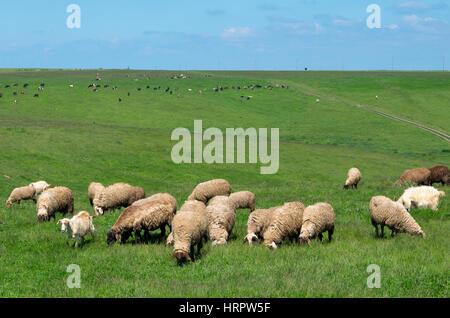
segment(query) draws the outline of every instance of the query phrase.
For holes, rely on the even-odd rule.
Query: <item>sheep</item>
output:
[[[105,211],[114,210],[123,207],[128,207],[134,202],[145,197],[145,194],[142,188],[138,187],[134,187],[126,183],[120,182],[109,186],[103,190],[99,192],[97,192],[93,202],[94,209],[97,215],[102,215]]]
[[[436,166],[434,167],[429,169],[430,171],[430,185],[441,182],[442,185],[450,185],[450,171],[448,167],[444,166]]]
[[[409,212],[411,208],[430,208],[435,211],[439,210],[438,209],[439,199],[440,196],[445,196],[445,191],[439,191],[431,186],[421,186],[419,187],[412,187],[405,190],[403,194],[398,200],[397,202],[403,205]]]
[[[379,237],[378,232],[378,224],[381,228],[381,237],[384,237],[384,226],[386,225],[392,231],[391,236],[393,237],[398,233],[407,233],[414,236],[420,236],[425,239],[425,234],[419,225],[409,213],[403,205],[397,202],[394,202],[390,199],[384,196],[374,196],[370,202],[370,210],[371,222],[375,229],[375,233],[376,237]]]
[[[140,234],[143,229],[146,232],[155,230],[159,228],[161,231],[161,237],[165,237],[166,224],[171,228],[172,221],[175,215],[175,209],[170,202],[162,200],[154,200],[140,205],[132,205],[128,207],[123,211],[114,225],[107,234],[107,242],[108,246],[117,241],[125,243],[132,233],[135,232],[135,241],[142,240]]]
[[[234,204],[234,208],[237,209],[241,208],[239,209],[249,208],[252,213],[255,209],[255,196],[252,192],[248,191],[241,191],[239,192],[231,193],[229,197],[231,202]]]
[[[275,249],[277,248],[277,244],[281,244],[285,238],[296,239],[300,233],[303,221],[303,214],[305,207],[303,203],[299,202],[288,202],[273,211],[271,221],[267,229],[263,234],[264,244],[267,247]]]
[[[46,190],[51,186],[51,182],[49,185],[46,181],[36,181],[38,182],[31,183],[28,185],[34,187],[36,191],[36,194],[40,194]]]
[[[17,202],[18,205],[20,205],[20,201],[25,200],[33,200],[34,203],[36,203],[36,199],[35,197],[36,193],[36,189],[32,186],[28,185],[30,186],[27,186],[16,188],[12,191],[9,197],[6,202],[6,207],[9,208],[13,203]]]
[[[196,186],[191,194],[188,198],[188,201],[195,200],[201,201],[206,204],[209,199],[215,196],[224,195],[229,196],[231,192],[231,186],[227,180],[223,179],[215,179],[201,183]]]
[[[206,208],[206,212],[208,217],[208,235],[213,245],[221,245],[226,244],[229,236],[235,224],[236,215],[235,214],[235,206],[228,196],[214,196],[210,201]]]
[[[69,246],[69,240],[71,237],[76,239],[75,248],[78,248],[79,244],[79,239],[81,236],[81,246],[85,245],[84,244],[84,235],[91,234],[93,241],[95,238],[95,234],[94,236],[95,228],[93,223],[93,219],[96,216],[90,216],[88,212],[82,211],[70,219],[65,218],[58,221],[57,224],[61,224],[61,232],[63,233],[67,232],[66,244]]]
[[[396,182],[396,184],[401,184],[405,182],[416,183],[419,185],[430,185],[430,178],[431,174],[429,169],[425,168],[417,168],[409,170],[405,170],[401,176]]]
[[[43,192],[38,199],[36,207],[38,219],[38,222],[49,221],[52,216],[56,220],[55,213],[57,212],[61,212],[64,214],[69,213],[73,216],[74,204],[74,198],[72,192],[69,188],[58,186],[60,187],[51,188]]]
[[[178,265],[180,266],[194,258],[194,246],[197,245],[197,254],[200,254],[200,251],[203,245],[203,241],[207,242],[208,230],[208,219],[206,211],[206,207],[203,202],[195,200],[187,200],[182,206],[179,211],[175,216],[172,222],[172,230],[174,245],[174,253],[173,255],[177,260]]]
[[[95,182],[91,182],[88,188],[88,195],[91,207],[92,205],[93,207],[93,201],[96,195],[105,189],[104,185],[101,183]]]
[[[347,179],[343,188],[346,189],[353,188],[357,189],[358,183],[360,182],[361,178],[361,174],[358,168],[350,168],[347,174]]]
[[[254,241],[259,241],[263,239],[263,235],[269,226],[272,220],[273,211],[281,206],[276,206],[278,207],[273,207],[269,209],[259,209],[255,210],[249,215],[247,223],[247,235],[243,238],[243,243],[249,242],[250,247]]]
[[[176,212],[177,206],[177,202],[175,198],[171,195],[168,193],[157,193],[147,198],[136,201],[131,205],[142,205],[149,202],[156,200],[161,200],[169,202],[174,208]]]
[[[334,232],[334,223],[335,219],[334,210],[330,204],[322,202],[320,202],[313,205],[309,206],[304,210],[303,217],[303,222],[301,230],[299,237],[299,243],[301,244],[306,243],[311,246],[311,239],[318,237],[321,242],[324,235],[322,233],[328,231],[328,239],[330,243]]]

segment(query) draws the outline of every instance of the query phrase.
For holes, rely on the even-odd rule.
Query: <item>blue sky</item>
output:
[[[297,68],[349,70],[391,69],[394,56],[394,68],[403,70],[424,69],[442,70],[444,57],[450,66],[450,0],[413,1],[375,0],[366,1],[356,0],[248,0],[208,1],[202,0],[186,1],[182,0],[164,1],[142,0],[117,1],[109,0],[31,1],[15,0],[0,2],[0,27],[2,31],[2,39],[0,45],[0,67],[81,68],[187,69],[222,69],[293,70]],[[73,3],[81,7],[81,29],[70,29],[66,27],[67,6]],[[381,29],[369,29],[366,24],[368,4],[377,3],[381,9]]]

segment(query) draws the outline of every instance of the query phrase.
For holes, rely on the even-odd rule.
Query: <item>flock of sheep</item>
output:
[[[329,203],[320,202],[306,207],[302,202],[288,202],[282,205],[266,209],[255,209],[256,197],[251,191],[232,192],[232,188],[229,182],[223,179],[214,179],[197,185],[178,211],[176,198],[167,193],[158,193],[146,198],[144,189],[121,182],[105,187],[101,183],[93,182],[89,185],[88,196],[96,215],[92,216],[83,210],[71,218],[60,219],[57,223],[61,225],[61,231],[67,233],[67,245],[71,237],[76,239],[75,248],[84,243],[84,236],[90,233],[94,239],[95,228],[92,219],[114,209],[125,208],[107,234],[107,245],[117,242],[125,243],[133,234],[136,242],[142,241],[142,230],[145,239],[149,237],[149,232],[160,229],[161,239],[165,238],[167,225],[171,231],[166,240],[166,245],[173,245],[175,258],[180,265],[192,260],[200,251],[204,243],[209,239],[214,246],[226,244],[236,221],[236,210],[248,208],[251,212],[247,224],[247,233],[243,241],[251,245],[262,240],[264,245],[270,248],[276,248],[286,239],[296,240],[301,244],[311,244],[311,239],[318,238],[321,242],[326,231],[331,242],[335,224],[335,215],[333,207]],[[430,208],[437,211],[440,197],[446,194],[430,186],[437,181],[448,186],[450,178],[450,170],[443,165],[431,169],[421,168],[405,171],[396,183],[411,182],[420,186],[408,188],[396,202],[384,196],[374,196],[370,202],[370,211],[371,221],[376,230],[376,236],[379,236],[378,225],[383,238],[385,225],[392,231],[392,236],[403,233],[425,237],[424,232],[408,211],[413,208]],[[39,222],[48,221],[58,212],[74,214],[74,200],[72,192],[69,188],[61,186],[50,188],[50,184],[44,181],[39,181],[13,190],[6,203],[7,207],[25,200],[33,200],[36,204],[37,217]],[[356,188],[361,179],[361,174],[358,168],[350,168],[344,189]]]

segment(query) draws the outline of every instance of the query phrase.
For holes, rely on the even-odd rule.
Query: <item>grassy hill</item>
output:
[[[229,245],[217,247],[206,244],[200,260],[182,268],[177,267],[170,248],[161,243],[116,245],[106,248],[106,233],[120,214],[119,210],[94,219],[98,238],[92,242],[89,236],[83,249],[66,248],[64,236],[55,222],[38,223],[34,204],[30,201],[7,210],[3,203],[0,210],[0,287],[0,297],[449,297],[449,261],[450,199],[442,197],[439,211],[413,210],[412,214],[427,234],[426,240],[402,234],[395,238],[376,239],[369,218],[369,201],[373,195],[385,195],[396,200],[406,187],[394,186],[395,181],[406,168],[450,165],[450,144],[430,133],[353,106],[359,104],[418,122],[448,134],[450,87],[449,73],[427,72],[256,72],[93,70],[9,70],[0,72],[0,187],[0,201],[5,202],[13,188],[42,180],[69,187],[74,191],[76,211],[85,210],[93,214],[87,195],[87,188],[91,180],[109,184],[121,181],[144,187],[148,195],[159,192],[168,192],[175,196],[180,206],[197,183],[214,178],[225,178],[233,185],[233,191],[250,190],[257,195],[257,208],[276,206],[288,201],[300,201],[307,205],[323,200],[332,204],[336,214],[335,240],[331,244],[314,242],[312,248],[287,243],[273,252],[260,245],[252,248],[242,244],[249,210],[239,210]],[[170,154],[175,142],[170,139],[172,130],[180,126],[193,131],[194,120],[203,120],[203,128],[274,128],[280,128],[280,165],[277,175],[260,175],[260,164],[173,164]],[[363,177],[357,191],[342,191],[348,169],[354,165],[361,170]],[[68,264],[78,264],[81,268],[82,280],[80,289],[69,289],[66,285]],[[368,289],[366,267],[375,263],[381,267],[381,289]],[[232,90],[231,86],[285,84],[290,88]],[[189,74],[189,79],[170,79],[175,72]],[[102,84],[96,93],[87,86],[91,83]],[[231,87],[223,91],[213,92],[216,85]],[[46,85],[43,91],[36,90],[42,81]],[[449,187],[435,186],[448,192]],[[173,95],[164,91],[169,86]],[[95,82],[97,73],[103,78]],[[250,100],[239,96],[254,96]]]

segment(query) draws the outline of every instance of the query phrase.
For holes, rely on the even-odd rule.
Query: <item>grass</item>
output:
[[[450,145],[438,137],[414,127],[347,105],[359,103],[448,132],[450,74],[433,72],[188,72],[190,79],[170,80],[171,72],[157,71],[109,70],[64,71],[60,70],[9,70],[0,72],[0,150],[0,201],[5,202],[12,189],[41,179],[72,188],[75,198],[75,210],[93,212],[87,197],[87,185],[93,180],[107,184],[121,181],[145,187],[146,193],[170,192],[181,204],[197,183],[214,178],[226,178],[233,185],[233,191],[250,190],[257,195],[257,208],[265,208],[296,200],[308,204],[325,201],[333,205],[336,215],[336,229],[333,243],[313,243],[313,247],[300,247],[287,242],[278,250],[270,251],[262,246],[250,248],[242,244],[249,210],[239,210],[229,245],[221,247],[205,246],[200,259],[180,269],[171,257],[172,249],[161,243],[106,246],[106,234],[121,212],[117,211],[95,219],[97,238],[94,242],[88,237],[84,249],[68,248],[58,226],[54,222],[38,223],[33,202],[25,202],[10,209],[0,206],[0,283],[0,297],[449,297],[449,198],[442,198],[439,211],[414,210],[412,214],[427,234],[426,240],[402,234],[395,238],[376,239],[369,218],[368,204],[372,196],[381,194],[397,199],[405,188],[393,185],[404,169],[450,163]],[[203,128],[218,127],[224,132],[227,127],[280,128],[280,168],[276,175],[260,175],[260,164],[174,164],[169,156],[175,141],[170,140],[172,129],[185,127],[192,131],[195,118],[203,120]],[[226,90],[214,94],[213,86],[288,83],[289,89]],[[342,191],[348,168],[356,165],[364,175],[357,191]],[[82,275],[80,289],[68,289],[66,284],[68,264],[79,264]],[[368,289],[366,267],[375,263],[381,267],[381,289]],[[98,71],[102,77],[101,84],[118,85],[118,90],[101,88],[95,93],[87,87],[95,78]],[[319,102],[304,91],[326,97]],[[253,99],[241,102],[240,95],[252,95]],[[36,86],[45,81],[45,90],[39,93]],[[146,85],[161,86],[162,90],[145,89]],[[173,89],[173,96],[163,92],[168,85]],[[11,92],[25,90],[27,94],[14,96]],[[17,82],[20,86],[8,88],[3,86]],[[25,89],[21,88],[25,82],[31,85]]]

